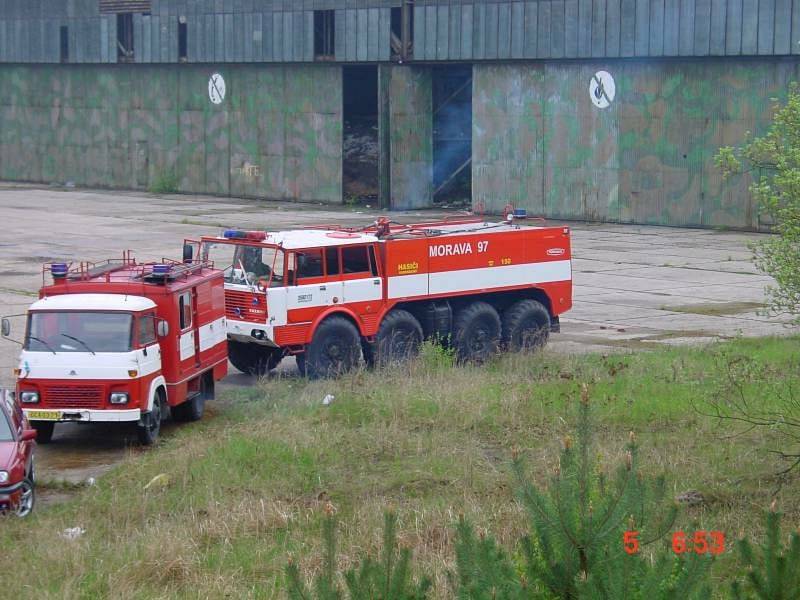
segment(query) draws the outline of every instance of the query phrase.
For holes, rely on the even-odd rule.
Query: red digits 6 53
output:
[[[723,532],[717,531],[707,531],[701,530],[695,532],[691,538],[687,540],[687,535],[682,531],[678,531],[673,534],[672,543],[672,549],[677,554],[682,554],[688,552],[694,552],[698,554],[702,554],[709,553],[713,555],[718,555],[724,552],[725,537]]]

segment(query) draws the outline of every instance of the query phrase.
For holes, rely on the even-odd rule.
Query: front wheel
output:
[[[334,377],[351,370],[357,366],[361,351],[361,342],[358,330],[348,319],[340,316],[331,316],[320,324],[315,332],[311,343],[307,347],[303,361],[306,373],[309,378],[315,379],[325,377]]]
[[[16,516],[23,518],[29,515],[33,510],[35,503],[35,487],[33,482],[31,479],[27,478],[23,480],[20,492],[20,496],[15,511]]]
[[[138,438],[141,444],[148,446],[155,444],[160,432],[163,410],[164,401],[160,392],[156,390],[154,398],[152,410],[146,413],[142,417],[142,422],[137,428]]]
[[[53,435],[55,426],[55,422],[51,421],[31,421],[31,425],[37,432],[36,442],[42,444],[47,444],[51,442]]]

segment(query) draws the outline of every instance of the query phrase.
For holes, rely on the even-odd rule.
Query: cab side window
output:
[[[137,330],[138,334],[138,342],[140,346],[149,346],[156,342],[155,317],[152,313],[139,317]]]
[[[185,292],[179,296],[179,310],[180,326],[181,330],[185,330],[191,327],[192,323],[192,309],[191,292]]]
[[[344,274],[369,273],[371,272],[367,246],[351,246],[341,248],[343,270]]]
[[[296,277],[298,281],[303,279],[318,278],[323,276],[323,259],[321,250],[309,250],[307,251],[296,253]]]
[[[341,274],[338,249],[334,247],[329,247],[325,249],[326,267],[326,272],[327,276],[334,276]]]

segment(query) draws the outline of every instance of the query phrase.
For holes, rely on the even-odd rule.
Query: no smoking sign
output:
[[[226,93],[226,86],[225,81],[222,75],[218,73],[214,73],[209,79],[208,90],[210,101],[214,104],[220,104],[224,101]]]
[[[593,104],[600,109],[604,109],[611,105],[615,96],[615,83],[611,74],[605,71],[599,71],[591,77],[589,89],[590,93],[590,98]]]

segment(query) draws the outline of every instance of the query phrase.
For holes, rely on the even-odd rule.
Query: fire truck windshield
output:
[[[240,284],[252,286],[261,281],[262,286],[277,287],[284,285],[284,251],[278,248],[270,246],[252,245],[220,242],[216,243],[207,242],[203,246],[203,259],[213,261],[215,268],[223,270],[226,283]]]
[[[25,346],[26,350],[34,352],[129,352],[132,347],[132,329],[133,317],[130,313],[114,312],[89,312],[67,311],[60,312],[48,311],[46,312],[32,312],[29,317]]]

